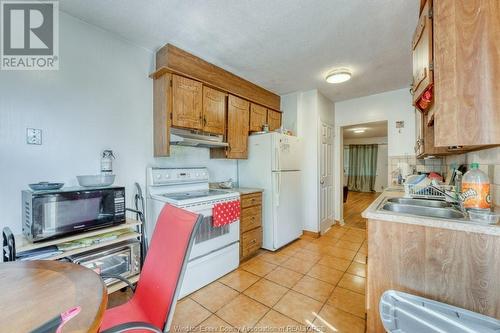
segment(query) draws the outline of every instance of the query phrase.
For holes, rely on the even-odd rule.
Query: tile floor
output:
[[[367,247],[365,230],[349,227],[334,226],[328,233],[317,239],[303,237],[277,252],[262,251],[259,255],[242,264],[239,268],[178,302],[170,332],[226,332],[239,331],[272,332],[299,332],[311,328],[325,332],[365,332],[365,297],[366,261]]]

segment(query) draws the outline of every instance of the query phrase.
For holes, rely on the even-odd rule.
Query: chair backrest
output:
[[[165,205],[158,218],[150,244],[133,299],[141,308],[152,324],[158,327],[168,327],[172,318],[176,301],[181,287],[183,275],[187,264],[196,232],[202,220],[202,216],[170,205]]]

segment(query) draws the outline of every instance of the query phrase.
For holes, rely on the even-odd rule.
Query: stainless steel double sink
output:
[[[398,213],[428,217],[459,220],[466,219],[466,215],[462,212],[452,203],[437,200],[425,199],[401,198],[388,198],[383,201],[379,207],[379,210],[390,211]]]

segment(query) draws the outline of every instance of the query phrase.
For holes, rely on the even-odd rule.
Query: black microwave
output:
[[[23,218],[22,230],[26,238],[33,242],[37,242],[61,237],[76,233],[125,223],[125,187],[89,188],[76,187],[50,191],[34,191],[26,190],[22,192],[23,208],[22,214]]]

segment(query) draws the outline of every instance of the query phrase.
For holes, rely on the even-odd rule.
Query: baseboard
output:
[[[337,224],[341,226],[343,226],[345,224],[343,219],[341,220],[335,220],[335,224]]]
[[[313,238],[319,238],[320,236],[320,232],[314,232],[306,230],[303,230],[303,235]]]

